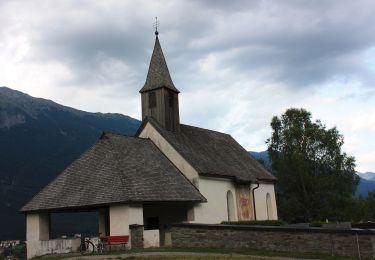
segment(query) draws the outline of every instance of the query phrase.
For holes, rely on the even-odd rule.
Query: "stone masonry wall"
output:
[[[135,249],[136,248],[143,248],[143,236],[144,226],[142,225],[138,225],[134,224],[136,225],[131,225],[129,226],[130,230],[131,248]]]
[[[338,230],[315,228],[298,228],[276,227],[245,226],[229,225],[186,224],[177,224],[171,229],[172,243],[172,247],[183,247],[246,248],[261,249],[277,251],[299,252],[310,253],[321,253],[331,255],[358,257],[360,253],[362,259],[373,259],[375,256],[375,231],[359,230]]]

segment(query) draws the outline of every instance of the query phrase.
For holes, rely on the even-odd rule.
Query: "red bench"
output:
[[[129,236],[128,235],[126,236],[100,236],[100,239],[103,244],[104,248],[107,246],[109,246],[111,249],[111,246],[121,245],[125,245],[127,244],[129,240]]]

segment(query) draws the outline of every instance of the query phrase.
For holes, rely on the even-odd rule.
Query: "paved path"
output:
[[[96,255],[67,257],[66,259],[74,260],[83,259],[97,260],[112,259],[126,258],[147,257],[157,257],[170,256],[168,257],[177,256],[182,256],[187,257],[185,256],[208,257],[232,257],[248,259],[261,260],[296,260],[301,258],[280,257],[260,256],[251,255],[235,254],[228,254],[206,253],[184,252],[143,252],[141,253],[129,253],[125,254],[107,255]],[[303,260],[308,260],[307,258]]]

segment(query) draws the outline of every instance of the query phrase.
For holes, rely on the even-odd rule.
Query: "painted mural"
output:
[[[251,220],[252,216],[251,198],[251,194],[250,189],[248,185],[240,185],[236,187],[237,204],[238,216],[238,220]]]

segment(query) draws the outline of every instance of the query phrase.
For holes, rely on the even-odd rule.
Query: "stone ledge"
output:
[[[129,228],[132,229],[141,228],[145,226],[143,225],[136,224],[133,224],[129,225]]]

